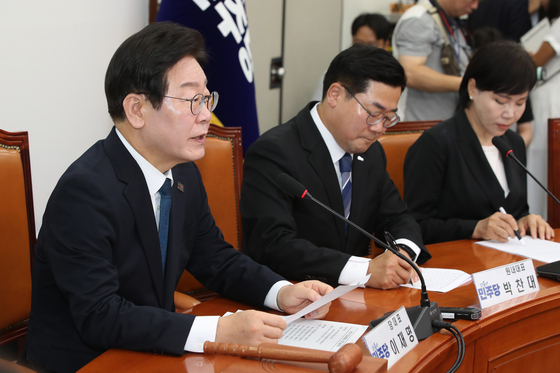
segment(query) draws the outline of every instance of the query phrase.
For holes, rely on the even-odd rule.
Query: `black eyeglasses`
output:
[[[190,102],[190,107],[192,115],[198,115],[202,110],[204,103],[206,103],[207,109],[211,112],[216,108],[219,98],[218,92],[214,91],[207,96],[202,95],[204,94],[199,94],[195,95],[192,99],[182,98],[170,96],[164,96],[164,97],[176,99]]]
[[[350,89],[343,85],[342,85],[348,92],[360,105],[369,115],[366,119],[366,123],[373,126],[383,121],[383,127],[388,128],[392,127],[400,121],[400,117],[396,114],[391,117],[387,117],[381,112],[369,112],[363,105],[355,96]]]

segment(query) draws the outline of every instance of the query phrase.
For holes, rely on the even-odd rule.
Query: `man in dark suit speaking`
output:
[[[371,273],[368,286],[385,289],[394,288],[410,280],[412,267],[388,251],[370,260],[362,257],[368,254],[370,239],[308,200],[294,198],[285,193],[276,183],[277,174],[286,173],[304,185],[314,197],[345,216],[369,232],[375,232],[383,238],[384,231],[390,232],[407,255],[421,264],[431,257],[422,244],[419,226],[408,212],[386,170],[386,158],[382,147],[377,141],[387,128],[398,122],[397,104],[406,82],[405,73],[401,65],[385,50],[363,45],[355,45],[340,53],[332,62],[324,78],[322,101],[309,103],[296,117],[264,134],[250,147],[245,158],[241,200],[243,251],[259,262],[292,280],[317,279],[333,285],[350,283]]]
[[[105,87],[109,110],[115,126],[107,138],[95,144],[73,163],[60,179],[48,202],[34,256],[32,308],[27,339],[27,360],[38,371],[71,372],[77,370],[109,348],[161,351],[178,355],[186,351],[201,352],[205,340],[255,345],[261,342],[276,342],[287,325],[280,316],[249,310],[226,317],[200,317],[174,313],[174,290],[185,268],[206,286],[233,299],[290,313],[296,312],[331,289],[328,285],[313,281],[292,285],[266,267],[256,263],[227,244],[212,217],[199,171],[193,161],[204,156],[205,135],[219,95],[208,90],[206,78],[201,66],[206,58],[203,39],[199,32],[171,23],[154,23],[126,40],[112,58],[106,76]],[[327,305],[306,317],[321,318],[329,311]]]

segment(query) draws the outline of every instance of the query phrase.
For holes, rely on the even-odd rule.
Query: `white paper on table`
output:
[[[365,285],[369,279],[370,275],[368,275],[363,278],[349,285],[341,285],[334,289],[330,292],[322,297],[318,300],[312,303],[298,312],[294,314],[286,316],[281,316],[288,324],[302,317],[311,312],[332,301],[358,287]]]
[[[422,268],[422,274],[426,283],[426,287],[428,291],[442,292],[445,293],[471,281],[471,275],[460,270],[454,269],[430,268]],[[421,283],[419,279],[412,285],[407,283],[399,286],[411,288],[421,289]]]
[[[542,43],[544,38],[549,32],[551,26],[549,21],[546,17],[532,28],[525,34],[519,39],[523,47],[528,51],[532,53],[536,53],[539,49]]]
[[[368,325],[361,325],[320,320],[298,319],[289,324],[283,333],[283,337],[277,341],[279,344],[284,345],[331,351],[337,351],[343,346],[348,343],[355,343],[367,329]]]
[[[548,263],[560,260],[560,243],[546,240],[534,239],[530,236],[527,235],[523,237],[524,245],[520,245],[516,239],[514,240],[510,238],[508,242],[506,243],[491,240],[487,241],[478,241],[477,244],[512,254],[521,256]]]
[[[368,329],[368,325],[362,325],[321,320],[301,319],[297,319],[288,324],[286,329],[283,332],[283,336],[278,340],[278,344],[291,346],[330,351],[336,351],[344,345],[348,343],[355,343],[363,334]],[[234,314],[231,312],[226,312],[223,317]],[[243,310],[237,310],[236,312],[243,312]]]

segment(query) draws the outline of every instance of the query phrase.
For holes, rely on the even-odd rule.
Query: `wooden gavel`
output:
[[[227,355],[254,358],[309,362],[328,363],[328,368],[330,373],[350,373],[362,360],[362,350],[355,344],[351,343],[345,345],[336,352],[318,350],[289,346],[267,343],[262,343],[258,346],[251,346],[223,343],[219,343],[206,341],[204,344],[204,353],[210,355]]]

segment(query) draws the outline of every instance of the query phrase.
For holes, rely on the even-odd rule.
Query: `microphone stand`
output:
[[[429,300],[425,281],[421,272],[415,263],[407,257],[394,249],[366,231],[353,222],[347,219],[318,200],[311,196],[307,189],[300,197],[310,199],[341,220],[349,224],[384,248],[388,250],[411,265],[419,276],[421,283],[421,301],[419,306],[405,308],[414,329],[418,340],[426,339],[434,333],[439,331],[442,327],[437,327],[433,325],[433,321],[442,321],[441,313],[438,304]],[[377,319],[370,322],[370,326],[373,328],[391,314],[392,311]]]
[[[503,158],[507,157],[513,159],[518,165],[522,167],[529,176],[545,191],[553,198],[556,203],[560,205],[560,202],[557,197],[552,194],[526,167],[514,154],[509,145],[499,136],[492,137],[492,144],[499,150]]]
[[[540,181],[536,179],[536,178],[526,167],[522,162],[518,160],[516,156],[513,153],[513,151],[509,151],[507,154],[507,157],[511,158],[517,162],[517,164],[521,166],[526,172],[543,190],[549,194],[549,196],[553,198],[556,203],[560,205],[560,202],[557,197],[552,194]]]
[[[429,301],[425,282],[421,272],[414,262],[392,247],[394,241],[390,235],[386,231],[386,237],[391,244],[387,245],[354,223],[319,201],[310,195],[304,186],[285,173],[282,173],[277,176],[276,181],[281,188],[290,195],[302,199],[306,198],[310,199],[333,215],[349,224],[363,234],[408,263],[416,270],[421,282],[421,304],[418,306],[405,308],[413,327],[418,340],[422,340],[444,328],[450,331],[457,339],[458,349],[457,359],[449,372],[455,372],[460,366],[464,358],[465,346],[464,340],[459,330],[449,323],[443,322],[440,310],[437,303]],[[379,318],[370,322],[370,327],[374,327],[391,314],[390,312]]]

